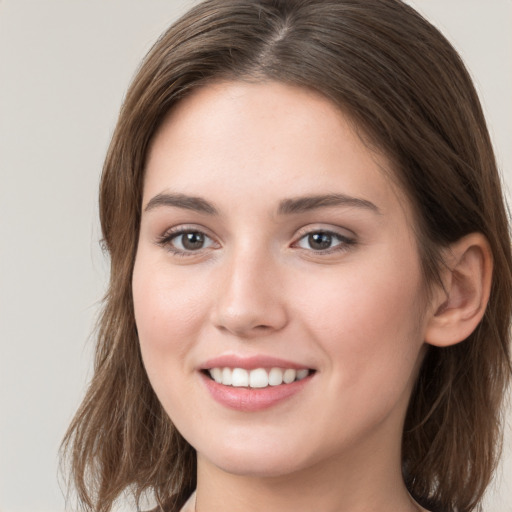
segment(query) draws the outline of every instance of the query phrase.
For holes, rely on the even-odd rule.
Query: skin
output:
[[[133,276],[133,291],[136,320],[144,363],[154,390],[177,428],[198,452],[197,511],[205,512],[246,510],[348,512],[406,512],[422,510],[408,495],[401,476],[400,440],[407,405],[425,348],[424,339],[435,307],[426,301],[417,245],[411,224],[412,212],[408,201],[390,180],[387,158],[370,150],[355,133],[348,118],[326,99],[305,89],[271,82],[255,84],[232,82],[209,85],[179,103],[157,132],[149,152],[145,180],[140,235]],[[230,409],[211,399],[199,368],[210,358],[229,354],[244,356],[265,355],[282,358],[316,370],[301,392],[266,410],[246,412]],[[278,212],[284,200],[329,194],[344,195],[359,201],[310,208],[304,211]],[[166,204],[165,195],[202,197],[217,213],[197,210],[197,203]],[[184,250],[179,229],[205,234],[203,247]],[[334,232],[327,252],[312,246],[308,233]]]

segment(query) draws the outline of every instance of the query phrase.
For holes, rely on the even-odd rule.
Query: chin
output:
[[[275,457],[268,459],[260,453],[253,456],[236,456],[238,455],[228,456],[224,455],[219,457],[213,457],[210,462],[223,471],[230,474],[247,477],[262,478],[276,478],[291,474],[302,469],[297,463],[297,461],[291,461],[284,457],[283,458]]]
[[[235,475],[259,478],[266,478],[279,477],[297,472],[317,462],[307,455],[304,450],[296,446],[289,445],[277,439],[273,442],[255,440],[251,443],[236,443],[228,439],[213,446],[208,445],[196,447],[198,457],[208,460],[212,464],[223,471]]]

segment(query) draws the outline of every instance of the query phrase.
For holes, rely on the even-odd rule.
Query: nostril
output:
[[[242,338],[250,338],[255,336],[266,335],[272,332],[280,330],[287,325],[288,319],[286,303],[279,298],[279,294],[261,282],[255,283],[253,278],[231,276],[229,289],[220,288],[218,300],[214,304],[211,313],[211,323],[222,332],[228,332]]]
[[[250,321],[244,322],[239,319],[233,320],[225,319],[225,321],[216,325],[217,329],[224,333],[229,333],[241,338],[250,338],[268,334],[280,328],[279,326],[274,327],[273,325],[261,324],[253,325]]]

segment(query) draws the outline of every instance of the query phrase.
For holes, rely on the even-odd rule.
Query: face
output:
[[[311,91],[276,83],[247,84],[215,83],[192,94],[169,115],[152,142],[147,163],[140,234],[133,279],[134,308],[144,363],[156,394],[179,431],[197,451],[201,460],[236,474],[282,475],[335,459],[371,452],[373,458],[393,447],[399,450],[402,422],[422,354],[424,323],[423,283],[409,205],[390,180],[387,160],[371,151],[354,132],[350,122],[332,103]]]

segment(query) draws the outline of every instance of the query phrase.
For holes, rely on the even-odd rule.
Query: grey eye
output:
[[[188,231],[186,232],[179,233],[172,237],[171,243],[175,249],[182,251],[197,251],[209,247],[213,244],[213,240],[207,236],[203,233],[198,231]]]
[[[321,231],[310,233],[302,237],[297,244],[300,248],[313,250],[318,251],[328,250],[345,242],[343,237],[334,233]]]

